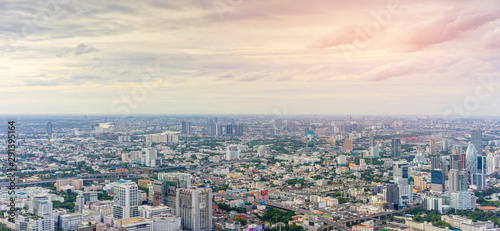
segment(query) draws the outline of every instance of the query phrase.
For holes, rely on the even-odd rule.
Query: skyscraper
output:
[[[137,208],[138,204],[138,188],[137,184],[131,181],[127,180],[120,180],[115,182],[114,190],[113,211],[113,218],[118,219],[122,219],[132,217],[137,217],[139,213]]]
[[[395,184],[389,184],[387,185],[386,185],[383,191],[384,199],[390,206],[393,209],[399,210],[399,187]]]
[[[49,121],[46,125],[46,131],[48,135],[51,135],[52,133],[52,123],[50,122]]]
[[[438,169],[443,169],[444,167],[442,161],[443,160],[439,157],[431,157],[431,170]]]
[[[477,158],[478,154],[475,148],[474,144],[469,144],[466,154],[466,169],[468,172],[469,176],[471,176],[472,177],[477,170]]]
[[[486,170],[486,156],[478,156],[477,159],[477,169],[473,176],[473,179],[472,184],[475,185],[477,190],[484,190],[486,186],[485,184]]]
[[[191,125],[189,121],[182,121],[181,127],[182,125],[182,129],[181,133],[185,134],[189,134],[191,129],[190,127]]]
[[[369,146],[370,148],[374,146],[374,137],[373,132],[370,131],[369,134]]]
[[[213,194],[211,188],[197,189],[184,189],[178,188],[176,196],[176,216],[179,216],[181,219],[181,226],[184,231],[208,231],[212,230],[212,204]]]
[[[396,139],[392,139],[392,150],[391,148],[392,153],[392,157],[395,158],[400,157],[401,155],[401,140],[398,138],[394,138]]]
[[[471,142],[474,146],[477,151],[478,155],[482,155],[483,146],[482,145],[482,130],[472,130],[471,133]]]
[[[429,153],[430,151],[430,155],[437,155],[437,147],[436,140],[432,139],[431,138],[430,144],[430,148]]]
[[[453,169],[462,170],[462,166],[463,166],[462,162],[461,157],[460,155],[450,155],[450,169]]]
[[[449,172],[448,183],[449,181],[449,190],[450,192],[457,191],[466,191],[467,189],[468,183],[468,176],[466,171],[462,170],[455,169],[451,169]]]

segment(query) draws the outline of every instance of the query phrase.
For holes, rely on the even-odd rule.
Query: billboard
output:
[[[307,131],[307,136],[306,147],[315,147],[314,135],[314,131]]]

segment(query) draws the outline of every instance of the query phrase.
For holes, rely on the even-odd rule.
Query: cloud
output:
[[[364,78],[365,78],[371,81],[383,81],[392,78],[401,77],[415,74],[416,73],[425,70],[426,66],[428,67],[428,63],[424,61],[416,60],[408,60],[400,62],[392,63],[387,64],[374,68],[365,74],[363,74]]]
[[[435,16],[430,19],[405,29],[398,31],[397,35],[398,41],[404,50],[411,51],[417,51],[430,46],[441,43],[458,39],[465,35],[467,33],[484,25],[489,22],[496,20],[500,17],[500,10],[483,10],[473,9],[458,11],[455,9],[446,13]]]
[[[64,48],[58,55],[57,53],[57,57],[61,57],[66,56],[70,54],[77,56],[94,52],[96,52],[100,51],[91,45],[85,44],[80,44],[75,48]]]
[[[500,27],[497,27],[497,28],[493,30],[486,33],[481,39],[481,44],[483,48],[490,49],[499,49],[500,47]]]

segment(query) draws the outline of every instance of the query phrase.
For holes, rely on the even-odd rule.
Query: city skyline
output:
[[[282,1],[257,2],[253,1],[163,2],[157,1],[135,2],[79,2],[68,0],[44,4],[30,1],[1,2],[4,23],[0,26],[3,58],[0,85],[2,114],[273,114],[459,115],[463,116],[500,115],[497,103],[500,37],[500,6],[494,1],[425,1],[416,3],[403,1],[358,1],[347,3],[338,1],[296,2],[292,5]],[[150,74],[157,78],[145,80]]]

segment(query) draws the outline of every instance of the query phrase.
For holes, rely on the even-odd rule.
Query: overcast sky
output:
[[[469,0],[399,0],[317,0],[224,0],[78,1],[74,0],[30,1],[4,1],[0,2],[0,114],[47,114],[70,113],[93,114],[137,114],[150,113],[173,114],[426,114],[500,115],[500,77],[500,3],[496,0],[473,1]]]

